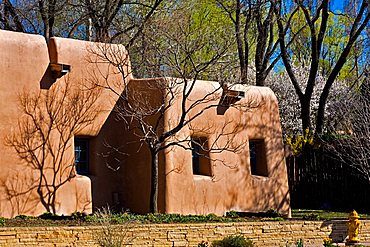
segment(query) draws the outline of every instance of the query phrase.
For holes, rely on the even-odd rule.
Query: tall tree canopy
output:
[[[279,0],[274,3],[279,33],[279,40],[283,63],[298,96],[301,108],[302,129],[312,129],[310,116],[313,93],[316,86],[318,74],[319,76],[320,66],[325,68],[326,81],[324,86],[320,93],[320,99],[315,124],[315,132],[319,134],[323,132],[324,126],[325,109],[329,94],[333,84],[339,75],[350,56],[351,52],[354,48],[357,40],[363,35],[366,28],[368,28],[370,16],[369,7],[369,0],[360,1],[353,13],[338,13],[347,17],[349,21],[348,25],[344,25],[342,31],[342,35],[346,35],[348,38],[344,40],[339,40],[334,44],[329,42],[325,43],[325,38],[330,36],[333,31],[334,26],[329,25],[330,15],[334,11],[330,11],[329,0],[315,1],[296,1],[288,6],[290,9],[284,8],[283,1]],[[294,13],[293,9],[301,12],[303,16],[301,21],[297,24],[308,27],[308,34],[305,38],[304,42],[309,48],[303,52],[299,52],[298,60],[296,58],[297,52],[287,46],[287,37],[295,34],[293,28],[285,29],[284,22],[293,20],[289,17]],[[301,85],[293,68],[294,62],[299,62],[301,54],[304,58],[302,59],[308,61],[309,71],[308,77],[304,86]],[[341,47],[340,51],[337,51],[336,58],[332,56],[326,56],[327,53],[333,51],[336,46]],[[299,48],[300,42],[293,47]]]

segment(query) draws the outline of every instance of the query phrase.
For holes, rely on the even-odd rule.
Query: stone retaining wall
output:
[[[286,246],[286,244],[294,244],[298,239],[303,239],[305,246],[321,246],[324,238],[329,237],[338,242],[342,242],[346,235],[346,221],[342,220],[334,221],[304,221],[289,220],[277,222],[272,221],[264,222],[218,223],[167,224],[143,224],[131,223],[120,226],[93,226],[49,227],[15,227],[17,228],[3,227],[0,228],[0,246],[99,246],[98,239],[104,235],[102,231],[109,232],[119,231],[124,241],[133,246],[195,246],[203,240],[210,242],[217,239],[221,239],[225,236],[239,234],[252,239],[257,246]],[[360,235],[361,241],[370,241],[370,221],[362,221],[362,226],[360,230]]]

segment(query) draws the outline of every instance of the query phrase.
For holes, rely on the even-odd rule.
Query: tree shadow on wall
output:
[[[13,216],[24,214],[33,214],[38,205],[40,201],[38,197],[35,193],[37,186],[37,181],[30,175],[31,171],[27,172],[24,169],[20,170],[24,173],[14,170],[10,171],[11,175],[8,172],[8,176],[5,178],[0,180],[0,186],[4,189],[4,193],[6,201],[10,204],[10,215]]]
[[[21,161],[20,168],[16,173],[21,179],[13,178],[2,182],[7,192],[7,196],[16,208],[17,213],[27,213],[30,209],[28,204],[36,204],[37,200],[42,205],[47,212],[56,213],[61,206],[57,196],[61,188],[63,187],[76,177],[74,163],[73,139],[75,134],[92,123],[98,113],[98,109],[94,104],[99,94],[99,91],[93,90],[84,90],[76,85],[72,86],[67,78],[51,86],[48,90],[24,91],[19,94],[18,103],[22,114],[18,121],[17,127],[6,138],[6,144],[14,150]]]
[[[262,174],[254,173],[251,163],[251,153],[249,145],[246,145],[244,151],[239,157],[240,170],[243,174],[240,175],[233,188],[229,188],[228,193],[230,198],[229,209],[238,208],[238,204],[251,205],[249,209],[245,208],[245,210],[255,213],[265,212],[270,209],[276,210],[282,213],[287,217],[289,213],[290,197],[288,184],[284,150],[281,131],[275,127],[276,123],[272,122],[267,124],[252,124],[257,122],[264,123],[261,119],[258,121],[251,121],[253,118],[247,120],[245,128],[250,130],[248,140],[254,139],[263,140],[264,148],[254,152],[263,152],[265,157],[264,162],[256,162],[258,166],[267,166],[261,170],[266,170],[266,174]],[[238,190],[232,189],[236,187],[239,188]],[[263,118],[262,113],[260,118]]]

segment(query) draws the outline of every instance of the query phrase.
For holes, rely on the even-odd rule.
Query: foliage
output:
[[[333,242],[331,238],[324,238],[323,242],[323,246],[326,247],[333,247],[333,245],[334,247]]]
[[[28,218],[30,216],[22,215],[18,215],[14,218],[17,219],[22,219],[23,220]]]
[[[226,216],[229,217],[234,218],[238,218],[239,216],[237,212],[235,211],[230,211],[226,213]]]
[[[254,245],[254,244],[251,239],[246,239],[242,236],[241,235],[237,235],[235,236],[228,236],[224,238],[221,240],[217,240],[212,242],[212,246],[217,247],[253,247]]]
[[[292,212],[292,218],[299,219],[316,220],[320,220],[341,219],[347,219],[348,217],[348,212],[341,212],[333,211],[321,210],[301,209],[293,209]],[[362,219],[366,218],[367,220],[370,216],[370,215],[366,214],[359,214]]]
[[[62,216],[55,215],[48,213],[41,215],[37,217],[20,215],[12,219],[7,219],[1,218],[4,224],[11,226],[33,226],[78,225],[102,225],[101,222],[109,222],[110,225],[126,225],[130,223],[153,223],[157,224],[176,223],[198,223],[217,222],[221,223],[253,221],[260,220],[264,221],[269,220],[284,220],[280,217],[276,217],[267,219],[264,217],[238,217],[206,215],[189,215],[167,214],[149,214],[141,215],[129,213],[115,213],[106,211],[103,215],[97,212],[93,214],[87,215],[78,212],[68,216],[60,215]],[[319,220],[340,219],[347,219],[349,213],[345,212],[333,212],[321,210],[314,210],[292,209],[292,219]],[[369,219],[370,215],[360,214],[361,219]],[[101,213],[104,210],[100,210]],[[103,216],[104,220],[101,219]]]
[[[320,216],[318,214],[312,213],[310,213],[303,216],[304,221],[305,220],[313,220],[315,221],[320,220]]]
[[[115,225],[115,222],[112,217],[112,213],[109,208],[104,208],[96,212],[97,217],[97,221],[101,227],[101,231],[95,236],[97,241],[100,246],[107,247],[118,247],[129,244],[131,240],[127,235],[129,227],[129,221],[125,222],[125,224]]]
[[[303,246],[303,241],[304,240],[300,239],[296,242],[296,247],[303,247],[304,245]]]
[[[273,221],[282,221],[286,220],[282,217],[274,217],[269,220]]]
[[[279,212],[276,210],[272,208],[268,210],[265,212],[266,217],[281,217],[281,213],[280,215]]]
[[[87,216],[86,213],[80,212],[75,212],[71,214],[71,219],[76,220],[82,220]]]
[[[125,213],[117,214],[111,213],[109,215],[111,224],[120,224],[128,221],[132,222],[153,223],[178,223],[201,222],[229,222],[242,221],[244,218],[237,218],[217,216],[213,214],[205,215],[189,215],[171,214],[167,214],[151,213],[143,215],[137,214]],[[87,221],[92,222],[99,222],[100,214],[95,214],[86,216],[83,218]]]
[[[293,136],[289,136],[286,138],[286,142],[290,147],[293,153],[293,155],[299,155],[302,151],[306,145],[311,145],[311,147],[314,143],[314,136],[310,131],[308,128],[305,131],[303,136],[301,135],[296,136],[292,137]]]
[[[58,218],[58,215],[55,214],[50,212],[46,212],[44,213],[39,216],[41,219],[46,219],[44,220],[50,219],[54,219]]]
[[[1,217],[0,218],[0,227],[3,226],[7,225],[5,223],[5,218]]]

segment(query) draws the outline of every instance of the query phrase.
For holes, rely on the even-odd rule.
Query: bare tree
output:
[[[150,212],[158,212],[158,201],[159,153],[174,147],[179,147],[190,150],[194,141],[203,151],[212,152],[225,152],[229,151],[236,152],[240,151],[245,143],[240,144],[234,141],[234,136],[246,127],[239,123],[229,122],[224,123],[215,141],[206,145],[201,141],[193,140],[188,136],[178,135],[186,128],[205,135],[212,130],[213,126],[209,126],[198,130],[195,123],[199,118],[212,109],[216,110],[221,107],[235,107],[242,111],[247,111],[258,106],[256,99],[252,99],[243,105],[236,100],[223,98],[223,92],[230,90],[225,82],[218,83],[200,84],[198,80],[204,73],[212,72],[212,67],[218,63],[228,49],[228,43],[221,45],[217,43],[209,43],[203,39],[200,27],[191,22],[189,18],[183,17],[162,31],[166,39],[161,40],[157,50],[162,62],[161,66],[167,68],[161,73],[169,74],[175,77],[164,77],[157,79],[150,79],[132,80],[130,75],[123,70],[129,64],[127,59],[120,59],[109,53],[105,45],[101,46],[100,51],[94,53],[102,56],[121,71],[125,90],[121,93],[116,91],[110,86],[97,85],[113,91],[120,97],[115,109],[119,119],[123,122],[123,127],[135,135],[141,144],[148,148],[150,155],[151,178],[150,207]],[[208,89],[199,94],[199,88],[203,85],[208,85]],[[220,145],[219,139],[227,140],[225,145]],[[207,28],[206,24],[201,28]],[[199,155],[204,154],[199,151]],[[164,45],[165,49],[161,49]]]
[[[78,0],[74,1],[58,0],[37,0],[27,1],[23,0],[14,2],[6,0],[0,4],[0,27],[7,30],[32,33],[38,33],[43,35],[47,41],[55,35],[62,37],[76,37],[81,39],[105,42],[111,42],[124,39],[127,47],[131,46],[140,35],[146,23],[154,14],[164,0],[130,1],[116,0]]]
[[[294,3],[304,15],[305,23],[309,28],[309,37],[308,42],[310,54],[310,68],[308,77],[304,87],[301,86],[293,69],[291,55],[286,42],[287,38],[290,34],[284,26],[284,17],[286,20],[286,10],[284,10],[282,1],[275,1],[274,5],[278,23],[280,48],[283,62],[290,79],[298,96],[301,108],[302,130],[311,129],[311,103],[314,90],[317,83],[317,79],[323,47],[324,38],[328,31],[329,0],[322,0],[314,4],[310,1],[298,1]],[[331,88],[334,82],[344,65],[355,42],[367,26],[370,18],[369,5],[369,0],[363,0],[356,14],[353,19],[350,29],[348,41],[343,45],[343,49],[335,64],[328,73],[326,80],[325,85],[320,93],[320,97],[316,122],[315,132],[319,134],[323,132],[325,112],[325,109]]]
[[[120,38],[124,37],[124,43],[128,49],[140,35],[146,23],[155,13],[155,12],[159,7],[163,0],[134,1],[112,0],[84,0],[72,5],[83,9],[86,14],[86,19],[90,20],[95,32],[95,40],[102,42],[113,42]]]
[[[351,167],[370,182],[370,126],[368,121],[370,118],[370,85],[368,81],[362,85],[360,92],[356,94],[351,105],[344,109],[338,109],[346,118],[346,122],[348,131],[344,133],[342,132],[338,133],[335,129],[332,132],[334,136],[334,140],[325,140],[326,148],[332,153],[335,158]]]
[[[22,191],[10,190],[10,198],[36,190],[40,201],[47,212],[56,213],[56,198],[58,190],[75,176],[75,170],[72,141],[75,134],[82,129],[90,125],[96,117],[98,113],[98,107],[94,104],[99,95],[99,90],[88,90],[71,85],[66,79],[65,82],[59,81],[49,89],[36,92],[25,91],[19,95],[19,106],[23,115],[19,118],[18,127],[7,137],[6,143],[14,149],[21,160],[25,162],[26,166],[35,176],[26,191]]]
[[[260,86],[264,86],[268,75],[280,59],[280,55],[278,51],[278,41],[276,38],[276,25],[273,5],[272,1],[266,0],[251,0],[243,1],[239,0],[231,1],[226,1],[216,0],[217,4],[226,12],[234,25],[241,76],[241,83],[248,84],[248,74],[249,62],[254,50],[255,85]],[[289,20],[293,17],[297,10],[296,9],[292,11]],[[286,22],[286,30],[289,26],[290,20]],[[296,35],[293,35],[289,45],[294,39]]]
[[[26,31],[25,30],[20,18],[19,14],[16,9],[13,5],[11,1],[7,0],[4,0],[2,4],[0,4],[1,9],[0,12],[0,19],[1,27],[6,30],[22,32]]]
[[[20,1],[12,2],[7,0],[2,4],[3,8],[0,14],[0,18],[4,29],[21,32],[34,33],[39,33],[43,35],[47,41],[54,36],[56,25],[61,30],[56,34],[61,35],[62,31],[60,22],[63,15],[67,16],[67,7],[69,6],[65,0],[44,0]]]

